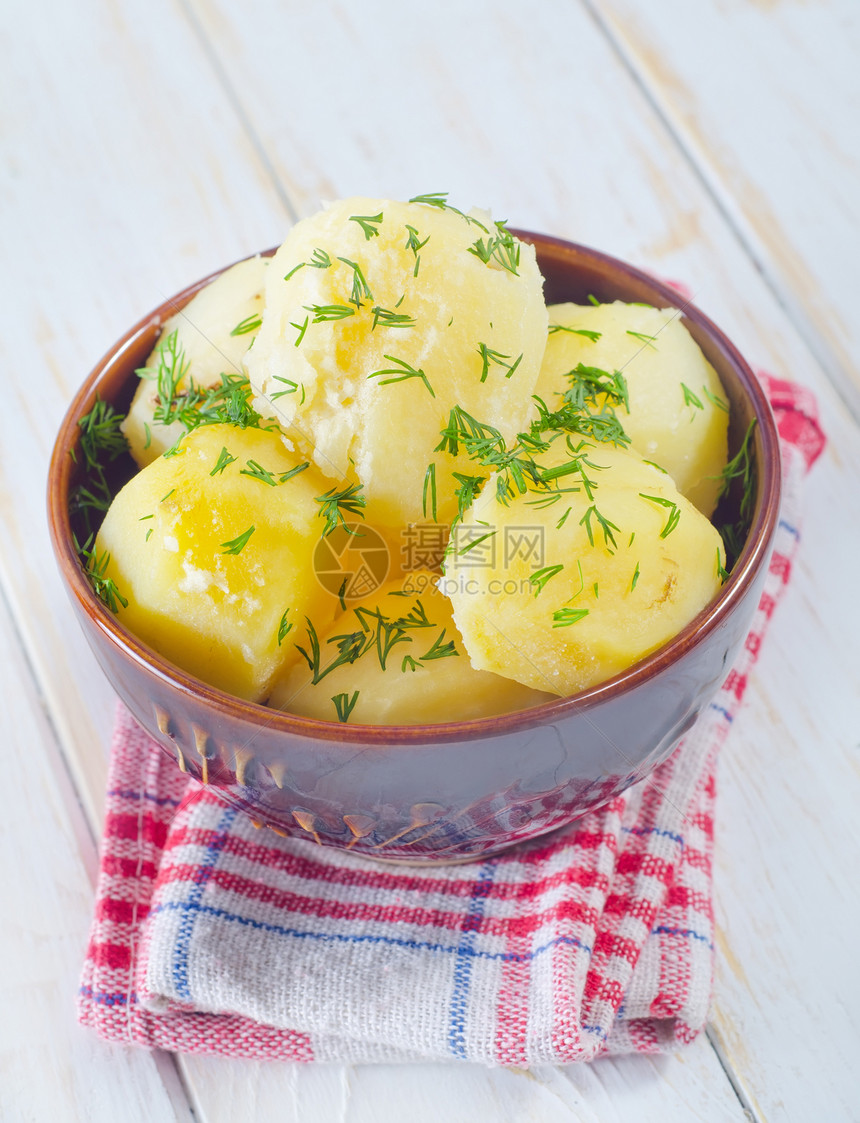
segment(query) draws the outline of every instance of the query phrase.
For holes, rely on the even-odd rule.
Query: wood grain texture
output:
[[[776,3],[739,0],[690,5],[681,0],[589,0],[607,23],[629,62],[700,169],[706,182],[762,267],[767,280],[860,418],[860,331],[856,312],[860,291],[857,264],[860,240],[860,8],[851,0],[780,0]]]
[[[71,396],[95,361],[129,325],[186,283],[265,244],[284,223],[281,203],[186,21],[163,0],[150,5],[112,5],[88,0],[72,6],[53,5],[48,28],[36,10],[21,10],[5,33],[2,103],[16,108],[5,116],[0,188],[4,209],[4,256],[9,268],[0,342],[0,363],[7,374],[7,407],[0,412],[0,511],[5,531],[0,558],[0,577],[74,768],[81,794],[94,820],[99,819],[104,777],[104,748],[113,713],[113,696],[79,635],[69,625],[69,610],[54,567],[44,517],[44,484],[53,436]]]
[[[394,1123],[407,1118],[412,1123],[473,1123],[477,1120],[498,1123],[665,1123],[666,1119],[699,1119],[722,1123],[743,1123],[746,1117],[727,1079],[715,1078],[713,1051],[703,1037],[678,1057],[631,1057],[566,1068],[540,1067],[530,1070],[493,1070],[471,1065],[381,1065],[308,1067],[229,1063],[207,1059],[189,1059],[188,1066],[195,1088],[206,1088],[211,1081],[218,1087],[219,1097],[207,1095],[200,1107],[208,1123],[228,1123],[251,1104],[259,1119],[278,1119],[280,1123],[302,1123],[309,1119],[324,1119],[329,1123]]]
[[[44,526],[42,486],[51,442],[66,403],[94,360],[136,318],[182,285],[235,258],[281,240],[293,214],[309,214],[323,198],[363,192],[402,196],[449,188],[458,205],[488,204],[513,223],[589,243],[691,285],[698,301],[753,360],[816,388],[832,444],[810,485],[805,540],[793,583],[723,759],[718,827],[718,903],[721,939],[713,1034],[734,1082],[759,1120],[850,1119],[856,1048],[856,970],[847,933],[858,920],[852,891],[860,775],[857,759],[860,604],[850,596],[860,523],[858,431],[816,358],[836,351],[810,298],[805,339],[726,213],[742,213],[743,193],[727,179],[721,197],[655,107],[663,93],[646,69],[634,72],[583,3],[523,7],[512,0],[445,0],[431,9],[367,0],[363,4],[217,0],[83,1],[42,21],[37,10],[21,9],[5,35],[3,154],[0,170],[4,248],[14,279],[3,300],[0,354],[9,400],[0,417],[0,580],[33,671],[31,680],[13,636],[7,662],[22,673],[0,680],[0,699],[34,770],[0,839],[0,869],[33,923],[1,937],[4,963],[27,953],[33,977],[49,979],[31,1013],[43,1045],[3,1053],[37,1081],[45,1117],[90,1119],[85,1099],[63,1100],[66,1078],[87,1086],[124,1120],[148,1101],[151,1119],[168,1119],[185,1108],[163,1090],[171,1070],[79,1036],[68,1014],[85,935],[94,854],[71,802],[54,795],[55,727],[92,826],[98,826],[113,697],[78,633],[56,576]],[[234,1117],[366,1121],[408,1118],[584,1120],[743,1119],[743,1110],[713,1048],[703,1039],[675,1058],[606,1060],[587,1069],[508,1072],[431,1066],[302,1068],[186,1058],[181,1065],[199,1119],[210,1123]],[[32,1000],[11,975],[3,979],[3,1001],[20,1010]],[[665,37],[665,67],[680,73],[674,40]],[[695,6],[717,21],[727,0]],[[49,1011],[64,1000],[70,1004],[51,1030]],[[755,160],[744,151],[734,157],[753,176]],[[836,178],[841,154],[823,154]]]
[[[168,1058],[102,1045],[75,1024],[74,1003],[91,917],[93,883],[97,868],[96,849],[70,783],[53,732],[41,709],[5,604],[0,601],[0,664],[3,668],[3,688],[0,692],[0,726],[4,730],[7,794],[0,823],[0,899],[3,903],[0,924],[0,988],[3,1015],[0,1025],[0,1116],[5,1120],[81,1119],[111,1123],[117,1120],[189,1119],[188,1108]]]

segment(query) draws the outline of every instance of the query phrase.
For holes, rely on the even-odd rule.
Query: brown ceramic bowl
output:
[[[147,358],[163,320],[186,303],[211,277],[189,287],[136,324],[101,360],[77,394],[60,428],[50,468],[48,501],[53,547],[75,611],[104,672],[136,719],[182,768],[273,830],[376,858],[438,863],[482,856],[564,826],[648,774],[663,760],[714,695],[743,642],[762,588],[778,514],[780,476],[778,438],[766,397],[744,359],[712,322],[670,288],[616,259],[572,243],[520,232],[536,246],[548,302],[621,299],[682,308],[685,323],[718,373],[731,403],[730,452],[736,452],[752,418],[758,421],[754,431],[755,499],[745,544],[717,598],[670,643],[611,680],[581,693],[527,710],[469,722],[411,726],[352,726],[301,718],[233,698],[184,673],[131,635],[93,593],[76,556],[69,510],[70,493],[81,475],[78,420],[92,408],[97,395],[125,411],[137,384],[135,371]]]

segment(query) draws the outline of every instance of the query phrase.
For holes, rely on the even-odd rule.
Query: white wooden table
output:
[[[3,30],[0,238],[3,267],[0,438],[0,707],[5,765],[0,840],[0,1117],[4,1120],[101,1120],[465,1121],[857,1120],[860,1116],[857,868],[860,794],[860,408],[858,238],[860,208],[860,8],[855,0],[552,0],[444,0],[422,5],[384,0],[78,0],[6,7]],[[603,1061],[587,1068],[489,1071],[467,1066],[295,1067],[173,1057],[109,1047],[75,1025],[73,1002],[89,924],[113,698],[72,620],[50,553],[44,515],[44,482],[53,436],[72,393],[103,350],[135,319],[188,282],[231,260],[280,241],[291,223],[327,199],[357,193],[397,197],[447,189],[459,205],[487,204],[514,225],[583,241],[690,285],[698,302],[756,363],[815,388],[831,443],[808,488],[802,552],[721,763],[717,848],[719,946],[713,1015],[707,1034],[676,1057]]]

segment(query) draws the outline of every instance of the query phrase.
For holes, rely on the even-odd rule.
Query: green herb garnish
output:
[[[223,472],[226,467],[238,458],[230,454],[226,447],[222,447],[221,451],[214,467],[210,472],[210,476],[214,476]]]
[[[260,315],[255,313],[247,317],[238,323],[230,332],[230,336],[239,336],[251,333],[259,329],[262,325],[262,319]]]
[[[339,524],[348,531],[345,514],[360,515],[363,519],[366,505],[366,498],[358,493],[363,489],[363,484],[353,484],[339,490],[333,487],[315,500],[322,508],[318,513],[325,521],[325,526],[322,532],[323,537],[331,534]]]
[[[367,378],[376,378],[383,375],[389,375],[393,377],[383,378],[378,384],[382,386],[395,383],[399,383],[414,378],[418,378],[423,382],[431,397],[435,398],[435,393],[423,369],[416,369],[407,362],[394,356],[385,354],[384,358],[390,362],[397,364],[397,367],[379,370],[369,374]]]
[[[529,577],[529,582],[535,586],[535,598],[539,595],[548,581],[564,569],[563,563],[544,567],[532,573]]]
[[[304,306],[305,310],[313,314],[312,324],[340,320],[355,315],[356,309],[348,305],[330,304],[332,305],[322,305]]]
[[[279,648],[287,635],[292,629],[293,623],[288,621],[288,614],[290,610],[288,607],[284,612],[279,623],[277,635],[277,641]]]
[[[564,607],[553,612],[553,628],[564,627],[570,626],[580,621],[590,614],[588,609],[579,609]]]
[[[379,235],[378,225],[383,221],[383,212],[379,212],[376,216],[366,216],[356,215],[350,216],[349,221],[355,221],[361,228],[367,241]]]
[[[110,554],[107,550],[97,554],[94,547],[90,549],[90,538],[82,547],[78,546],[77,552],[84,562],[84,572],[94,592],[112,613],[118,614],[120,604],[123,608],[128,607],[128,601],[120,592],[114,580],[104,576],[110,561]]]
[[[224,554],[238,555],[243,549],[255,530],[255,526],[252,525],[245,531],[234,539],[221,543],[222,550]]]
[[[415,321],[412,316],[383,308],[377,305],[373,307],[372,311],[373,317],[372,331],[380,324],[385,327],[400,328],[410,327],[414,325]]]
[[[668,509],[667,521],[660,533],[660,538],[666,538],[675,529],[680,519],[681,511],[677,504],[669,499],[660,496],[648,495],[644,493],[639,493],[640,497],[650,502]]]
[[[357,689],[350,698],[347,693],[341,693],[332,697],[332,701],[336,710],[338,721],[342,723],[347,722],[357,702],[359,696],[359,692]]]
[[[700,410],[704,409],[702,401],[685,383],[681,382],[680,384],[683,392],[684,404],[694,407]]]
[[[564,332],[578,335],[586,338],[593,342],[597,342],[602,336],[601,332],[585,329],[581,329],[558,324],[550,324],[548,330],[548,335],[552,335],[560,332]]]

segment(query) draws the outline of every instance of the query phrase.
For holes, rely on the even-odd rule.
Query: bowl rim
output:
[[[74,463],[70,454],[79,434],[78,421],[94,404],[100,385],[140,338],[186,304],[197,292],[231,266],[226,266],[185,287],[135,323],[96,363],[67,408],[54,443],[47,479],[48,521],[53,549],[70,597],[111,643],[161,681],[228,717],[277,733],[314,740],[383,749],[395,745],[417,746],[502,736],[553,723],[630,693],[656,676],[722,626],[735,607],[745,597],[769,555],[778,520],[780,500],[780,450],[777,429],[765,391],[743,356],[712,320],[670,286],[627,262],[586,246],[552,236],[514,229],[515,236],[539,249],[554,250],[620,271],[631,282],[647,285],[653,293],[707,333],[729,361],[750,402],[757,421],[754,433],[758,474],[756,501],[745,546],[717,596],[667,643],[617,675],[583,691],[522,710],[465,721],[410,725],[368,725],[332,722],[299,716],[235,697],[192,676],[141,642],[120,623],[90,588],[74,548],[68,500]],[[272,256],[272,249],[248,256]]]

